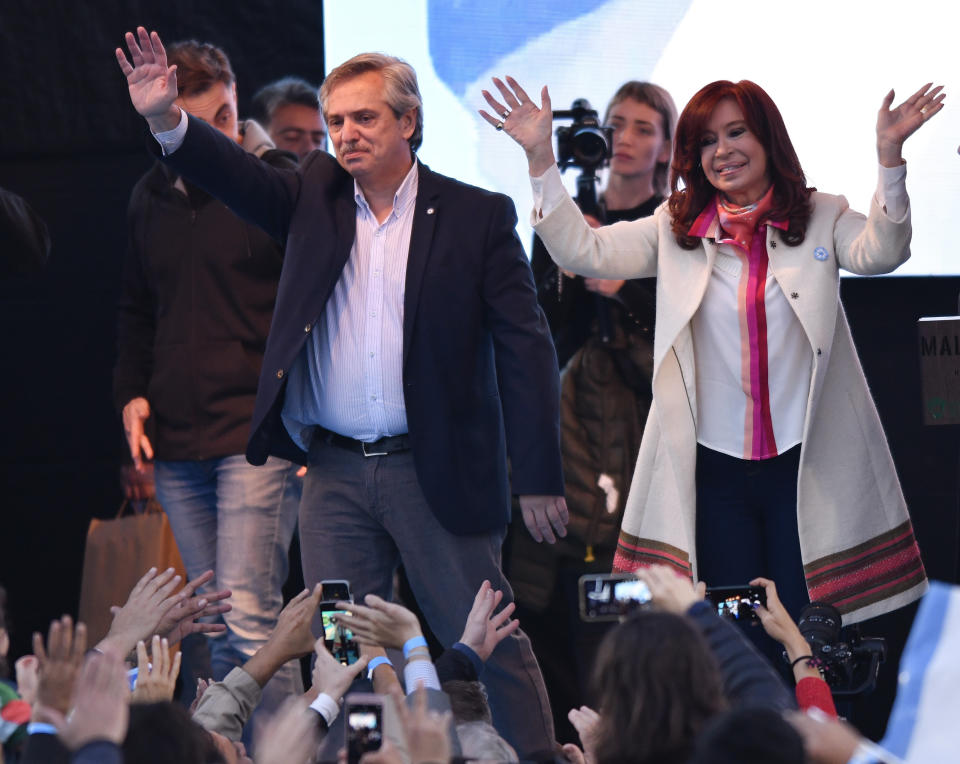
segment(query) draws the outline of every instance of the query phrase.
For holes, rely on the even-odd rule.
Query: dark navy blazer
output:
[[[406,277],[403,336],[403,388],[409,432],[418,479],[432,511],[447,529],[460,535],[504,528],[510,513],[509,455],[513,494],[563,495],[560,454],[559,389],[556,356],[545,317],[539,307],[530,267],[515,231],[516,215],[512,201],[506,196],[475,188],[438,174],[421,164]],[[290,438],[281,420],[287,376],[311,332],[324,317],[324,307],[349,256],[355,236],[354,180],[330,155],[316,150],[295,170],[278,169],[256,159],[213,128],[191,116],[184,144],[166,160],[175,170],[227,204],[234,212],[286,243],[283,268],[256,399],[247,456],[252,464],[262,464],[270,453],[303,463],[306,455]]]

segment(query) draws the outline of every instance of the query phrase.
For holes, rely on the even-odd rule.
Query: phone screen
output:
[[[617,574],[594,574],[582,576],[579,581],[580,587],[580,607],[582,619],[588,621],[614,621],[647,604],[651,598],[650,592],[646,583],[629,575]]]
[[[343,665],[349,665],[355,663],[359,658],[359,647],[351,630],[342,624],[334,621],[332,616],[345,614],[346,611],[333,608],[329,609],[321,608],[321,614],[325,645],[328,651]]]
[[[745,587],[716,587],[707,589],[707,598],[715,604],[719,616],[732,620],[752,622],[760,620],[755,610],[758,605],[765,605],[765,591],[760,587],[743,586]]]
[[[346,711],[348,762],[355,764],[367,751],[378,750],[382,744],[382,703],[349,703]]]

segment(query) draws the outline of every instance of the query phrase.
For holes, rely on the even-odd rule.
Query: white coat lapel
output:
[[[654,379],[664,359],[674,346],[682,332],[689,331],[689,325],[704,296],[718,249],[712,240],[704,239],[701,246],[693,250],[685,250],[674,244],[661,253],[658,265],[658,280],[657,297],[658,311],[654,353]]]

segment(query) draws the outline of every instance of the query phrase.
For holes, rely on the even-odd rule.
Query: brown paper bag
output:
[[[112,621],[111,606],[124,604],[137,581],[153,566],[162,571],[172,566],[186,582],[185,570],[167,517],[158,503],[154,501],[149,503],[145,512],[123,516],[128,504],[124,502],[116,518],[107,520],[91,519],[87,534],[84,557],[78,618],[86,624],[88,631],[88,644],[93,645],[106,636]]]

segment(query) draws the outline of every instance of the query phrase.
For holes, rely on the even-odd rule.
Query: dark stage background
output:
[[[118,474],[126,447],[110,391],[115,339],[115,308],[126,235],[126,206],[132,186],[150,165],[145,123],[130,107],[126,86],[112,51],[123,44],[123,33],[139,24],[158,30],[165,41],[190,38],[214,42],[226,50],[237,76],[240,114],[246,115],[251,96],[262,84],[292,73],[317,84],[323,77],[321,0],[169,0],[157,1],[105,0],[79,4],[68,0],[3,0],[0,11],[0,185],[24,197],[48,224],[53,244],[47,272],[31,278],[0,279],[0,352],[4,371],[0,388],[3,435],[0,439],[0,581],[7,589],[14,628],[12,656],[29,651],[30,633],[63,612],[76,613],[86,527],[91,517],[112,517],[122,501]]]
[[[0,446],[0,580],[8,589],[13,629],[13,658],[29,650],[29,634],[63,612],[76,613],[85,531],[90,518],[114,515],[121,501],[118,473],[125,452],[121,429],[111,402],[115,309],[125,237],[125,209],[130,188],[149,165],[144,124],[129,106],[126,88],[112,54],[124,32],[139,23],[158,30],[166,41],[190,37],[219,43],[230,55],[238,80],[241,116],[259,85],[291,73],[318,83],[323,72],[320,0],[234,2],[227,0],[86,3],[7,0],[0,7],[0,185],[25,197],[48,223],[54,245],[48,269],[40,276],[0,280],[1,357],[0,402],[4,426]],[[955,314],[960,277],[844,280],[842,291],[861,357],[887,431],[930,576],[957,581],[957,430],[952,427],[924,428],[921,424],[919,365],[915,322],[920,316]],[[874,736],[882,730],[897,673],[887,665],[883,690],[854,709],[855,720]],[[890,616],[864,630],[902,643],[912,611]]]

